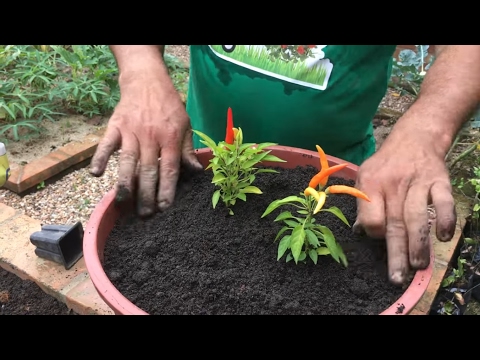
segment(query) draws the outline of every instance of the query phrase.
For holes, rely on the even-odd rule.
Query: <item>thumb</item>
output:
[[[204,169],[203,165],[199,161],[195,153],[193,145],[193,131],[189,127],[185,134],[183,143],[182,148],[182,161],[184,165],[189,170],[196,171],[200,171]]]

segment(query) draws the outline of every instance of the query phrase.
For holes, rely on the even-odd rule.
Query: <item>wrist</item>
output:
[[[119,83],[120,87],[128,86],[131,82],[136,83],[140,81],[160,79],[164,79],[169,78],[168,71],[164,63],[162,54],[163,52],[163,47],[156,45],[111,45],[110,48],[116,59],[119,71]]]
[[[396,123],[390,135],[392,142],[396,144],[411,144],[412,146],[424,144],[428,146],[439,156],[443,157],[447,154],[456,135],[465,120],[459,116],[438,112],[423,106],[417,100],[410,108]]]

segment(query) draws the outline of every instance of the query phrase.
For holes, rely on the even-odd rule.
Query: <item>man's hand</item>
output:
[[[386,238],[387,243],[389,278],[394,284],[401,284],[405,282],[410,269],[423,269],[429,265],[430,248],[427,205],[432,201],[436,211],[436,229],[438,240],[449,241],[453,237],[456,224],[456,212],[449,175],[444,162],[445,155],[436,151],[432,136],[419,134],[397,141],[385,142],[381,149],[369,159],[363,163],[358,174],[357,187],[368,195],[372,202],[359,201],[357,221],[354,226],[354,231],[363,232],[374,238]]]
[[[203,168],[195,156],[192,143],[192,133],[189,118],[178,94],[171,83],[167,83],[160,72],[165,69],[153,67],[145,72],[141,71],[135,72],[135,76],[127,76],[120,81],[121,99],[109,121],[105,136],[100,143],[92,160],[90,172],[96,176],[101,176],[105,170],[109,158],[115,150],[121,148],[116,200],[122,202],[136,198],[139,216],[147,216],[153,214],[156,208],[164,210],[170,206],[174,200],[181,164],[192,170],[199,170]]]
[[[422,85],[418,99],[398,121],[378,152],[365,162],[360,168],[357,186],[371,198],[371,203],[359,202],[359,210],[355,227],[357,231],[364,230],[369,236],[386,238],[388,254],[390,280],[394,283],[404,283],[409,268],[424,269],[429,263],[428,221],[427,206],[430,201],[435,205],[437,238],[442,241],[448,241],[453,237],[456,224],[456,211],[448,172],[445,165],[444,159],[458,131],[480,102],[480,45],[437,45],[436,50],[437,59],[429,70]]]

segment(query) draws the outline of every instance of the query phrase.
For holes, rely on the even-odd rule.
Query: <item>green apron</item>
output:
[[[392,64],[392,57],[397,45],[190,45],[190,75],[187,108],[194,129],[205,133],[217,142],[225,138],[227,110],[230,106],[233,111],[234,126],[242,128],[245,142],[271,142],[315,151],[315,145],[320,145],[326,153],[359,165],[375,152],[372,121],[378,106],[386,92]],[[194,148],[204,148],[195,134]]]

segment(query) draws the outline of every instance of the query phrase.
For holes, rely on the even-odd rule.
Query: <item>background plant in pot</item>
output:
[[[272,143],[263,143],[259,144],[249,143],[243,143],[243,134],[241,128],[234,128],[232,108],[228,108],[227,125],[225,141],[222,141],[217,144],[208,136],[200,131],[194,130],[197,135],[201,137],[201,142],[212,150],[213,156],[207,169],[212,169],[214,175],[212,181],[219,189],[214,192],[212,198],[213,209],[217,206],[220,198],[227,208],[230,215],[234,214],[232,208],[238,199],[246,202],[246,194],[262,194],[262,192],[258,187],[251,185],[255,180],[255,175],[261,173],[277,173],[272,169],[259,169],[254,166],[263,161],[278,162],[285,162],[285,161],[269,153],[272,151],[265,151],[264,148],[278,144]]]
[[[441,288],[434,301],[432,306],[431,315],[464,315],[468,305],[471,300],[473,291],[475,288],[474,282],[476,273],[478,267],[478,263],[475,258],[478,244],[478,240],[467,237],[465,237],[463,246],[460,249],[456,262],[449,273],[445,277],[442,281]]]

